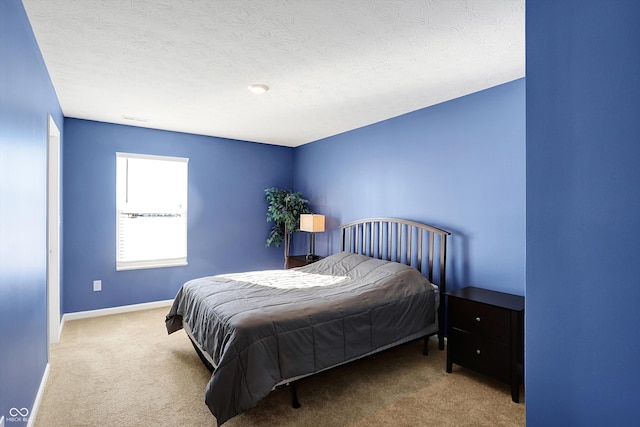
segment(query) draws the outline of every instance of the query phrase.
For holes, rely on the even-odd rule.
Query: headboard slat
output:
[[[417,247],[417,260],[418,270],[422,272],[422,242],[423,230],[419,229],[417,231],[418,240]]]
[[[396,261],[402,263],[401,258],[402,236],[402,224],[398,223],[395,228],[396,228]]]
[[[429,277],[433,277],[433,269],[434,247],[434,233],[429,233],[429,244],[428,265],[428,271]]]

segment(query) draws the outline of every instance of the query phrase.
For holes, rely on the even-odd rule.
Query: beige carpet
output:
[[[215,419],[204,403],[204,389],[211,375],[200,361],[183,331],[168,336],[164,327],[164,317],[169,308],[156,309],[66,322],[60,342],[52,347],[50,375],[35,425],[44,427],[69,426],[215,426]],[[297,389],[302,408],[291,409],[289,389],[273,391],[253,409],[223,424],[229,427],[265,426],[522,426],[525,422],[525,405],[512,403],[508,386],[454,365],[454,373],[445,373],[446,352],[437,350],[437,342],[430,341],[430,356],[422,356],[422,342],[405,345],[377,356],[335,369],[301,381]]]

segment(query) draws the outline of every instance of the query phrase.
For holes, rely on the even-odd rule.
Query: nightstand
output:
[[[320,260],[324,258],[325,257],[319,257],[315,259],[311,260],[308,260],[306,255],[293,255],[288,257],[287,264],[287,268],[292,268],[304,266]]]
[[[451,373],[453,363],[460,365],[492,377],[511,386],[511,395],[514,402],[519,403],[519,385],[523,383],[524,349],[524,297],[475,287],[467,287],[447,293],[448,310],[447,325],[447,361],[446,372]]]

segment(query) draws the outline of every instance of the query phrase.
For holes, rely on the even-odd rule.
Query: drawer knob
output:
[[[479,356],[481,352],[478,348],[476,351],[477,356],[478,354]]]
[[[477,317],[475,318],[476,322],[480,322],[481,320],[481,318],[479,317]]]

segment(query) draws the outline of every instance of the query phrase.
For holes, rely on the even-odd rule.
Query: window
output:
[[[188,177],[188,158],[169,157],[123,153],[116,153],[116,199],[117,221],[117,249],[116,270],[124,270],[187,265],[187,199]]]

